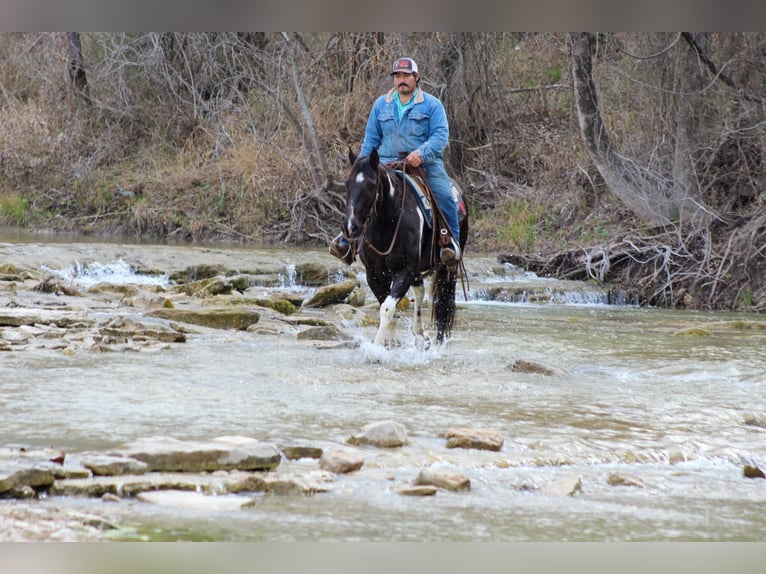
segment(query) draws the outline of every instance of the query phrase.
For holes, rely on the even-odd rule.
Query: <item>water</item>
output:
[[[331,491],[309,497],[258,495],[255,507],[235,512],[204,513],[164,508],[130,499],[118,504],[96,500],[49,498],[41,503],[100,513],[121,526],[114,537],[131,540],[332,540],[503,541],[766,540],[766,480],[742,477],[744,463],[766,468],[766,429],[746,422],[754,416],[766,421],[766,321],[762,316],[649,309],[535,297],[545,303],[504,303],[481,299],[497,285],[523,285],[527,293],[567,292],[565,283],[542,280],[495,266],[492,257],[467,256],[472,294],[460,304],[457,327],[446,347],[420,351],[405,333],[406,319],[400,321],[401,346],[383,354],[370,343],[374,328],[347,327],[360,344],[356,349],[326,349],[286,336],[224,331],[201,333],[157,353],[80,353],[71,357],[48,351],[7,352],[0,355],[0,445],[51,446],[72,452],[109,448],[140,437],[165,434],[181,439],[205,439],[225,435],[245,435],[280,444],[341,445],[367,423],[392,418],[408,427],[409,445],[392,450],[364,447],[366,465],[353,476],[337,476]],[[325,252],[258,250],[229,247],[68,244],[0,244],[0,260],[45,267],[69,281],[134,280],[136,264],[169,272],[204,261],[244,270],[263,266],[285,273],[281,289],[308,290],[294,283],[294,264],[314,260],[334,264]],[[472,491],[417,499],[396,494],[426,466],[464,474],[471,479]],[[444,448],[441,430],[463,426],[498,430],[506,440],[500,452]],[[580,478],[582,491],[574,497],[555,493],[555,485]],[[520,372],[511,368],[519,360],[550,368],[549,375]],[[609,477],[624,475],[641,486],[612,486]],[[23,296],[0,291],[0,305]],[[571,293],[589,292],[592,286],[571,284]],[[115,306],[100,313],[126,312]],[[162,273],[152,281],[168,281]]]

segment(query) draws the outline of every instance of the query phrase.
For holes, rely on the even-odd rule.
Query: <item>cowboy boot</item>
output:
[[[350,266],[355,258],[355,254],[351,244],[341,232],[340,234],[331,241],[329,245],[329,252],[334,256],[340,259]]]

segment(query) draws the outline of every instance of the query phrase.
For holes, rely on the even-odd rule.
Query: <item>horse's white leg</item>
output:
[[[417,336],[424,336],[424,331],[422,319],[422,308],[425,292],[424,286],[422,284],[418,286],[411,286],[414,294],[413,315],[412,331]]]
[[[374,342],[377,345],[385,345],[386,341],[393,342],[393,338],[395,323],[395,316],[397,300],[389,295],[380,306],[380,324]]]

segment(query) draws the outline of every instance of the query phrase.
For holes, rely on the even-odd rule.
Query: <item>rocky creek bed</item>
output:
[[[121,527],[111,519],[110,506],[132,501],[163,507],[208,511],[246,511],[262,496],[322,496],[351,481],[381,480],[386,489],[402,496],[471,496],[471,476],[423,466],[412,480],[401,480],[385,470],[388,451],[413,448],[407,432],[417,431],[393,420],[371,420],[343,442],[325,441],[266,442],[250,436],[212,436],[205,440],[182,440],[168,436],[146,436],[108,449],[67,452],[53,445],[43,449],[17,443],[0,446],[0,540],[109,540]],[[201,263],[177,268],[133,260],[131,265],[137,277],[166,277],[164,285],[102,281],[85,286],[31,263],[28,256],[16,262],[0,260],[0,373],[4,357],[35,353],[66,357],[103,353],[161,353],[175,345],[185,345],[197,335],[225,330],[243,331],[265,337],[287,337],[316,348],[333,349],[358,346],[350,331],[377,325],[377,308],[355,275],[330,264],[307,262],[288,267],[270,264],[243,272],[241,266]],[[492,428],[455,427],[443,429],[436,437],[442,454],[452,449],[474,449],[497,460],[483,458],[485,464],[503,465],[504,436]],[[564,472],[560,478],[544,484],[520,481],[512,486],[519,491],[566,497],[582,493],[582,477]],[[510,365],[512,371],[554,377],[561,368],[519,358]],[[644,488],[644,480],[629,473],[611,472],[602,478],[612,487]],[[74,498],[102,501],[98,511],[91,512],[47,502]],[[748,478],[764,479],[763,469],[745,464],[741,472]],[[287,273],[310,290],[281,289]],[[766,429],[766,422],[754,415],[744,423]]]

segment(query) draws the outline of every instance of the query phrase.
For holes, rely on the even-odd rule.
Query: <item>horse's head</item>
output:
[[[379,157],[377,151],[373,150],[368,157],[358,157],[349,149],[349,160],[352,167],[346,183],[347,193],[346,211],[343,230],[350,239],[358,237],[361,233],[364,225],[375,203],[379,185]]]

